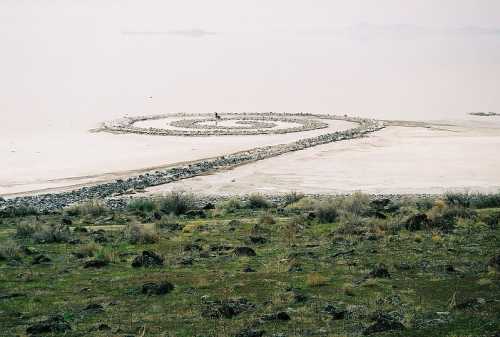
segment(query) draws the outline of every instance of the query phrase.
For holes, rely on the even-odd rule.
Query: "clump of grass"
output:
[[[74,253],[77,257],[82,258],[92,257],[95,256],[96,252],[100,250],[102,247],[98,244],[94,242],[90,242],[90,243],[82,245],[80,245],[76,251]]]
[[[320,274],[316,272],[312,272],[314,273],[311,273],[306,276],[306,280],[305,282],[307,286],[312,287],[318,287],[326,285],[328,283],[328,279]]]
[[[17,243],[11,240],[2,243],[0,247],[0,260],[20,260],[21,258],[21,253],[20,248]]]
[[[363,217],[359,216],[361,215],[348,213],[343,215],[336,230],[338,233],[345,234],[360,234],[366,231],[365,225],[367,221]]]
[[[294,243],[299,232],[304,228],[305,224],[305,218],[301,215],[295,215],[290,218],[283,226],[284,237],[287,239],[289,245],[292,245]]]
[[[335,202],[334,200],[328,200],[317,203],[315,209],[318,220],[321,223],[331,223],[335,222],[338,216],[338,206]]]
[[[72,236],[70,231],[68,227],[63,225],[41,225],[31,236],[34,242],[42,244],[57,243],[61,243],[68,242],[72,240]]]
[[[297,202],[303,198],[304,198],[304,194],[299,192],[293,191],[288,193],[283,196],[283,200],[284,206],[287,206]]]
[[[31,238],[35,232],[37,232],[40,228],[40,226],[31,222],[21,222],[17,224],[16,223],[16,228],[15,237],[18,238],[26,239],[27,238]]]
[[[270,214],[269,213],[265,213],[265,214],[260,215],[258,219],[258,224],[261,225],[272,225],[276,223],[276,221],[274,217]]]
[[[249,208],[254,209],[266,209],[270,207],[271,207],[271,203],[261,194],[257,193],[254,193],[249,196],[246,206]]]
[[[233,197],[223,202],[222,202],[217,205],[217,209],[221,210],[226,213],[233,213],[243,208],[239,198]]]
[[[308,197],[303,197],[296,201],[287,205],[286,209],[293,211],[313,211],[317,203],[317,201],[312,198]]]
[[[151,244],[159,242],[159,235],[155,230],[147,228],[141,225],[134,224],[128,226],[126,230],[125,236],[126,236],[128,242],[132,244]]]
[[[108,207],[104,203],[103,201],[99,200],[90,200],[83,203],[74,205],[68,207],[64,210],[64,214],[70,216],[87,216],[96,217],[104,215],[108,213],[109,211]]]
[[[172,213],[165,216],[164,216],[159,220],[155,222],[155,230],[158,231],[162,229],[171,230],[178,230],[182,229],[182,226],[180,225],[178,217],[177,217]]]
[[[180,215],[185,213],[189,210],[193,209],[194,205],[194,197],[190,194],[180,191],[173,191],[169,193],[158,199],[158,206],[160,211],[165,214],[171,214]]]
[[[4,218],[9,217],[23,217],[27,216],[38,215],[39,213],[37,209],[31,206],[19,205],[21,206],[15,206],[9,207],[3,210],[0,210],[0,217]]]
[[[157,205],[153,199],[147,198],[133,198],[127,205],[128,210],[134,213],[149,213],[154,211],[157,207]]]
[[[436,200],[434,206],[426,213],[431,222],[431,226],[434,228],[439,229],[446,231],[454,230],[458,218],[471,219],[476,216],[476,211],[460,206],[454,205],[450,206],[442,199]]]

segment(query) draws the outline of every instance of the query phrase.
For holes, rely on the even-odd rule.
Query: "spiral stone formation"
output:
[[[216,119],[213,114],[192,114],[178,113],[176,114],[168,114],[132,117],[126,117],[104,123],[102,130],[110,132],[129,133],[168,136],[214,136],[239,135],[281,134],[307,131],[326,128],[330,125],[320,119],[351,120],[344,116],[318,115],[299,113],[295,114],[287,113],[219,113],[220,118]],[[165,124],[161,128],[154,126],[140,125],[148,122],[165,120]]]
[[[52,212],[72,204],[95,198],[107,198],[110,206],[123,207],[127,202],[118,197],[125,194],[132,190],[142,190],[148,187],[166,184],[176,181],[228,169],[256,161],[270,158],[294,151],[298,151],[324,144],[363,137],[368,134],[382,129],[386,126],[384,122],[371,119],[343,116],[303,114],[280,114],[270,113],[254,115],[244,114],[237,116],[233,114],[223,114],[218,123],[224,119],[231,121],[236,127],[226,129],[219,127],[197,129],[197,126],[202,126],[215,121],[207,120],[207,114],[199,115],[176,114],[174,118],[181,117],[175,124],[183,126],[195,125],[192,129],[179,129],[187,132],[180,132],[174,129],[144,128],[133,125],[137,122],[170,118],[174,115],[162,115],[127,118],[105,123],[102,130],[110,132],[147,134],[156,135],[171,135],[194,136],[238,134],[258,134],[268,130],[277,131],[275,125],[297,119],[303,119],[304,123],[297,123],[305,128],[315,125],[319,128],[323,120],[341,120],[356,123],[355,127],[349,129],[337,131],[327,131],[318,135],[312,135],[283,144],[269,145],[258,147],[213,158],[201,159],[190,163],[164,169],[146,172],[140,175],[92,186],[83,187],[67,192],[18,197],[7,200],[0,198],[0,213],[7,212],[10,208],[22,206],[32,207],[42,212]],[[285,128],[280,131],[271,133],[284,133]],[[296,126],[288,129],[300,128]]]

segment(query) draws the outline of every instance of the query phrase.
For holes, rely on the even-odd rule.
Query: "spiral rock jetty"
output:
[[[357,127],[341,131],[336,131],[294,141],[290,143],[259,147],[223,156],[195,161],[188,164],[161,170],[152,171],[126,179],[119,179],[115,181],[77,189],[67,192],[18,197],[10,199],[0,199],[0,211],[4,211],[12,207],[32,207],[41,212],[51,212],[79,202],[91,199],[102,199],[119,196],[127,193],[132,190],[142,190],[148,187],[160,185],[217,171],[284,154],[289,152],[301,150],[328,143],[362,137],[367,134],[384,128],[384,122],[371,119],[344,116],[308,114],[283,114],[268,113],[264,114],[243,114],[239,117],[234,114],[223,114],[221,119],[229,119],[238,121],[249,122],[255,126],[254,122],[271,124],[275,121],[294,121],[301,118],[307,122],[298,123],[306,128],[310,126],[316,126],[312,129],[323,128],[321,120],[339,120],[357,123]],[[174,135],[191,136],[241,134],[245,135],[267,130],[263,125],[257,124],[256,128],[221,129],[217,128],[195,129],[178,134],[176,130],[135,127],[135,123],[142,120],[166,118],[167,115],[148,116],[122,119],[118,121],[105,123],[102,130],[110,132],[131,133],[136,133],[152,135]],[[201,115],[176,114],[175,116],[187,120],[194,117],[198,119],[205,117]],[[286,132],[298,132],[290,130]]]

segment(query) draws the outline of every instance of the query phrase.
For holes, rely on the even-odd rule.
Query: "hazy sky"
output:
[[[43,127],[60,119],[91,123],[127,114],[154,113],[176,111],[283,111],[348,112],[361,115],[394,118],[439,118],[462,115],[469,111],[500,111],[500,0],[349,0],[344,1],[322,0],[182,1],[0,0],[0,131],[4,133],[20,127],[21,121],[33,120],[29,128]]]

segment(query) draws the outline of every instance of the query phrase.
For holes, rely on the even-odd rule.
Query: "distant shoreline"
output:
[[[472,112],[468,115],[479,116],[489,117],[496,116],[500,116],[500,113],[490,112]]]

